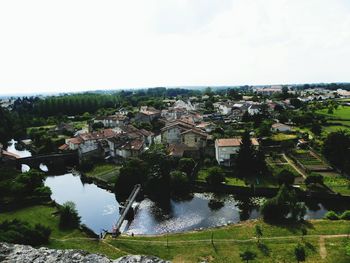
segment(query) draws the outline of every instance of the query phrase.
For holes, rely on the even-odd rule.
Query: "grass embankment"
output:
[[[239,224],[202,231],[158,236],[122,236],[116,239],[108,238],[102,241],[91,239],[80,230],[60,230],[58,226],[59,219],[56,214],[57,210],[55,207],[40,205],[0,214],[0,221],[17,218],[28,221],[32,224],[40,223],[50,227],[52,231],[49,247],[53,248],[68,249],[66,248],[82,249],[90,252],[103,254],[111,258],[116,258],[126,254],[142,254],[153,255],[176,262],[198,262],[204,260],[211,262],[241,262],[239,255],[242,251],[249,249],[257,253],[257,259],[253,262],[295,262],[294,255],[294,246],[301,241],[300,230],[301,225],[294,225],[280,226],[267,224],[259,220],[249,221]],[[325,246],[329,255],[323,261],[319,252],[319,235],[328,235],[347,234],[350,229],[348,221],[341,221],[315,220],[307,222],[306,226],[308,230],[307,236],[303,238],[307,253],[307,262],[349,262],[350,257],[346,256],[344,246],[349,241],[341,237],[325,238]],[[263,228],[263,236],[260,242],[263,246],[258,247],[254,232],[256,223]],[[213,234],[213,243],[210,241]]]
[[[19,219],[27,222],[32,225],[38,224],[39,223],[50,228],[52,232],[51,235],[49,244],[47,246],[52,248],[63,249],[82,249],[94,253],[104,254],[110,257],[115,258],[119,257],[125,254],[117,249],[103,242],[99,242],[91,238],[85,233],[79,229],[65,230],[59,228],[59,217],[57,213],[58,211],[55,206],[43,205],[38,205],[0,214],[0,222],[7,220]]]
[[[113,164],[108,164],[102,163],[104,164],[96,164],[91,171],[85,173],[84,175],[90,178],[100,180],[106,183],[110,184],[114,184],[116,181],[119,174],[120,166],[117,166]]]

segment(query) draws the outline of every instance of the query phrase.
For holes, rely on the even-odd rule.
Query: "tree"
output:
[[[288,185],[288,186],[293,184],[294,182],[295,177],[293,173],[291,171],[284,169],[279,173],[278,172],[277,178],[279,185],[284,185],[282,184]]]
[[[260,225],[255,225],[255,234],[257,238],[259,244],[260,241],[260,239],[263,235],[262,228]]]
[[[192,172],[195,166],[195,161],[191,158],[181,158],[179,161],[178,169],[183,172],[184,172],[189,176],[193,175],[192,174]]]
[[[305,249],[302,245],[298,244],[295,248],[294,251],[295,257],[297,261],[298,262],[305,261],[306,257],[306,254]]]
[[[311,129],[312,132],[317,135],[320,135],[322,131],[322,127],[318,121],[314,121],[312,124]]]
[[[218,167],[212,167],[207,170],[208,172],[208,174],[206,178],[206,182],[211,185],[217,185],[223,182],[225,178],[224,176],[224,172],[222,168]]]
[[[59,210],[60,216],[60,220],[59,224],[61,228],[76,228],[79,226],[80,222],[80,217],[78,214],[78,212],[74,203],[69,201],[67,201],[61,206]]]
[[[181,193],[187,191],[189,186],[189,179],[185,172],[179,171],[173,171],[171,172],[170,173],[170,183],[171,191],[177,193]]]
[[[240,258],[241,256],[242,261],[244,261],[248,263],[250,260],[254,260],[257,256],[256,253],[253,252],[249,250],[247,250],[242,253],[240,253]]]
[[[298,221],[302,220],[305,215],[306,211],[305,204],[298,202],[295,194],[294,190],[290,189],[284,185],[282,185],[279,190],[276,196],[265,201],[265,202],[261,207],[261,213],[265,221],[269,221],[280,222],[287,219],[290,219],[294,221]]]
[[[147,163],[140,159],[136,158],[132,158],[127,161],[120,170],[119,175],[115,184],[115,189],[118,194],[123,200],[123,198],[128,196],[136,184],[143,184],[146,180],[146,176],[148,172],[148,170]]]
[[[253,163],[254,161],[255,151],[248,131],[245,131],[242,137],[240,147],[238,152],[237,155],[235,165],[236,163],[236,169],[239,175],[246,177],[250,177],[254,175],[254,167]]]
[[[324,140],[323,152],[325,156],[330,162],[333,165],[344,171],[345,171],[349,172],[350,168],[349,166],[350,144],[350,134],[345,131],[336,131],[338,132],[333,132],[329,134],[328,135],[325,141]]]

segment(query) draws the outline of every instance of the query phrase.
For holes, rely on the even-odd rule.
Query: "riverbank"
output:
[[[152,255],[177,262],[196,262],[205,260],[209,262],[240,262],[239,254],[248,248],[257,254],[257,262],[294,262],[294,246],[300,242],[306,247],[307,257],[307,262],[349,262],[350,257],[345,255],[345,247],[348,243],[347,235],[350,229],[348,221],[310,220],[303,224],[272,225],[265,223],[261,220],[251,220],[232,225],[199,231],[193,231],[184,233],[154,236],[121,236],[116,239],[109,237],[103,241],[90,237],[80,229],[70,230],[59,230],[58,223],[57,209],[53,206],[40,205],[21,209],[6,213],[1,213],[0,221],[17,218],[27,221],[31,224],[41,223],[52,228],[52,234],[48,247],[58,249],[82,249],[92,253],[97,253],[105,255],[111,258],[116,258],[128,254],[141,254]],[[255,236],[255,225],[261,225],[263,235],[260,242],[263,245],[258,245]],[[307,233],[302,242],[301,227],[306,227]],[[326,257],[322,259],[320,241],[323,240],[322,252],[326,249]]]

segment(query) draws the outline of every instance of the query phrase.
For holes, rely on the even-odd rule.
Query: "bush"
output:
[[[295,177],[293,173],[288,170],[284,169],[277,175],[277,178],[279,185],[285,184],[288,185],[292,185],[294,182]]]
[[[79,216],[74,203],[68,201],[63,204],[59,211],[60,213],[60,219],[59,226],[62,228],[77,228],[80,224],[80,216]]]
[[[337,214],[333,211],[329,211],[325,214],[325,218],[331,220],[339,220],[339,218],[338,214]]]
[[[26,222],[15,219],[11,221],[5,221],[0,224],[0,241],[4,242],[21,244],[28,245],[36,246],[48,243],[51,232],[51,229],[40,224],[36,224],[34,227],[30,225]]]
[[[345,210],[347,211],[344,211],[340,217],[340,219],[345,220],[350,220],[350,210]]]
[[[208,175],[206,178],[206,182],[211,185],[217,185],[223,182],[225,178],[224,176],[224,172],[222,168],[218,167],[212,167],[208,169]]]
[[[170,182],[171,190],[176,193],[184,192],[188,189],[189,183],[189,179],[185,172],[177,171],[172,171],[170,174]]]

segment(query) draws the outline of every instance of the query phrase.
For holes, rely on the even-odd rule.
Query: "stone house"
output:
[[[238,153],[240,146],[241,142],[241,138],[228,138],[226,139],[219,139],[215,140],[215,156],[217,161],[219,165],[227,166],[231,166],[232,164],[232,160],[234,155]],[[252,138],[251,140],[254,147],[257,148],[259,147],[259,143],[256,138]]]

